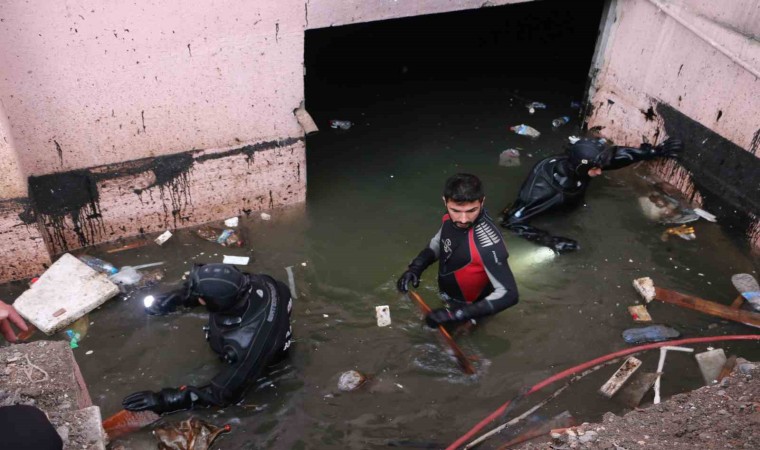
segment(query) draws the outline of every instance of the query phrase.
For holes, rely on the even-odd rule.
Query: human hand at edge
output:
[[[397,281],[397,288],[399,292],[406,293],[408,292],[410,282],[415,288],[419,288],[419,277],[413,272],[407,269]]]
[[[23,331],[28,331],[28,328],[22,317],[18,314],[13,306],[0,301],[0,332],[6,340],[13,343],[17,342],[17,336],[11,324],[15,325],[19,329]]]

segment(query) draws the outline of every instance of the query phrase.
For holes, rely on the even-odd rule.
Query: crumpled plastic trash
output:
[[[672,227],[665,230],[662,235],[661,238],[662,241],[667,241],[670,235],[674,235],[679,237],[685,240],[692,240],[696,239],[695,230],[692,226],[681,225],[678,227]]]
[[[178,423],[169,423],[153,430],[154,437],[159,441],[158,448],[161,450],[208,450],[216,438],[221,434],[230,431],[231,427],[227,425],[219,427],[196,418],[192,416],[190,419],[182,421]]]

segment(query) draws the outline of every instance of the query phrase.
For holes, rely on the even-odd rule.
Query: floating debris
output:
[[[355,370],[350,370],[341,374],[338,383],[338,387],[340,391],[347,392],[353,391],[357,389],[363,385],[367,380],[366,376]]]

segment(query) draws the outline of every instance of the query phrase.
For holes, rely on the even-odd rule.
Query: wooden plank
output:
[[[460,366],[466,374],[474,374],[475,370],[470,361],[445,328],[441,324],[438,327],[439,332],[453,352]],[[409,291],[410,296],[418,306],[424,314],[429,314],[431,311],[430,307],[427,305],[419,294],[413,291]]]
[[[599,392],[603,395],[609,398],[615,395],[625,383],[641,365],[641,361],[634,357],[629,357],[623,364],[600,389]]]
[[[739,295],[733,302],[730,307],[731,309],[735,310],[739,310],[743,304],[745,299],[742,295]]]
[[[736,355],[731,355],[727,360],[716,380],[718,382],[722,381],[726,377],[730,375],[735,367],[736,363],[737,357]]]
[[[662,302],[676,305],[701,312],[710,315],[756,327],[760,327],[760,313],[744,310],[737,310],[721,304],[696,297],[687,295],[674,291],[662,288],[655,287],[655,299]]]
[[[639,405],[646,394],[653,386],[657,378],[657,373],[639,372],[632,376],[628,384],[615,396],[615,400],[629,408],[633,409]]]

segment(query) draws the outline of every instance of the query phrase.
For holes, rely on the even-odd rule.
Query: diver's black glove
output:
[[[563,253],[578,250],[580,247],[577,241],[572,239],[558,236],[551,236],[551,244],[548,246],[558,253]]]
[[[146,305],[145,309],[148,314],[155,315],[162,315],[170,313],[176,310],[180,306],[185,304],[185,296],[177,292],[168,292],[170,293],[157,294],[153,294],[154,299],[150,306]]]
[[[434,310],[433,310],[425,316],[425,321],[427,326],[432,328],[436,328],[441,325],[457,320],[452,312],[445,308],[439,308]]]
[[[192,408],[191,393],[186,389],[165,388],[158,392],[146,391],[136,392],[124,398],[122,404],[125,409],[132,411],[150,410],[159,414]]]
[[[404,293],[408,292],[410,282],[414,288],[419,288],[419,275],[411,270],[406,270],[402,275],[397,282],[397,287],[398,291]]]
[[[654,147],[653,151],[656,156],[663,157],[678,157],[683,150],[684,146],[683,142],[679,139],[673,138],[669,138],[655,147]]]

